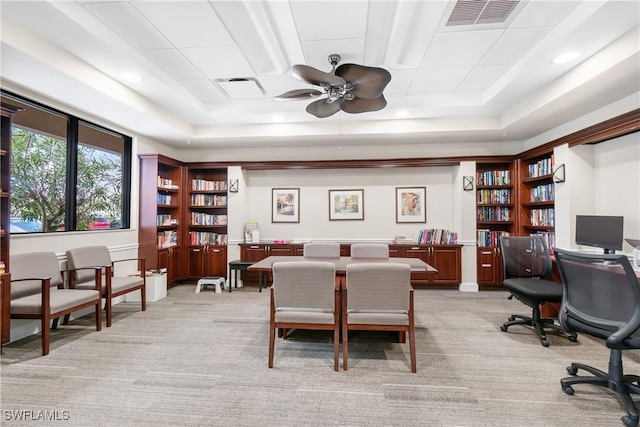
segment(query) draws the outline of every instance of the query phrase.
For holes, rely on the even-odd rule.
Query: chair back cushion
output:
[[[352,244],[350,247],[350,253],[351,257],[358,258],[389,258],[389,248],[388,244],[378,243],[361,243],[357,244]]]
[[[629,334],[619,337],[618,344],[633,334],[638,334],[636,330],[640,327],[640,284],[627,257],[621,254],[617,255],[591,254],[555,249],[554,252],[563,284],[563,299],[559,320],[564,328],[571,331],[585,333],[605,340],[625,325],[630,324]]]
[[[346,286],[347,292],[347,303],[348,311],[400,311],[408,313],[410,297],[410,267],[405,264],[381,263],[367,263],[365,264],[351,264],[347,266]]]
[[[314,257],[335,258],[340,257],[340,244],[331,242],[313,242],[304,244],[303,249],[303,257]]]
[[[299,262],[280,262],[274,263],[272,268],[273,274],[274,300],[276,310],[290,308],[320,309],[334,311],[335,293],[335,267],[333,263],[313,261],[303,261]]]
[[[62,280],[59,263],[55,252],[33,252],[31,253],[20,254],[11,256],[11,276],[12,280],[25,279],[33,278],[35,279],[48,278],[52,279],[50,283],[52,288],[62,284]],[[13,299],[40,293],[42,288],[40,279],[32,281],[28,281],[12,283],[11,288],[11,299]]]
[[[505,278],[514,277],[535,277],[542,278],[546,277],[551,273],[552,267],[551,259],[548,247],[544,239],[541,235],[534,235],[532,236],[502,236],[500,240],[504,266]]]
[[[66,253],[68,260],[68,268],[73,269],[98,266],[107,266],[111,265],[111,260],[108,248],[105,246],[86,246],[67,250]],[[95,280],[95,271],[87,269],[81,270],[76,273],[76,283],[82,283]]]

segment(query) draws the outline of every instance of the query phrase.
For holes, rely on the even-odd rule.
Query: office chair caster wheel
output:
[[[621,419],[625,426],[628,427],[637,427],[638,423],[638,420],[634,419],[629,416],[623,416]]]
[[[506,332],[508,328],[507,326],[503,325],[500,327],[501,331]]]
[[[569,338],[568,336],[569,341],[573,342],[577,342],[578,340],[577,336],[570,335]]]
[[[508,319],[508,321],[514,321],[516,319],[515,315],[511,315]]]
[[[563,386],[563,391],[568,395],[573,395],[574,393],[574,389],[570,386]]]
[[[567,372],[571,375],[574,376],[577,374],[578,370],[578,369],[572,366],[570,366],[566,368]]]
[[[541,340],[541,343],[543,347],[547,347],[549,346],[549,342],[545,339]]]

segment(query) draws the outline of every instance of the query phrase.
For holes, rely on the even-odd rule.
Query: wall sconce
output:
[[[474,177],[472,176],[463,176],[463,190],[466,191],[472,191],[474,188]]]
[[[239,180],[237,179],[231,179],[229,182],[229,192],[236,193],[238,192],[239,188]]]
[[[561,164],[556,167],[553,171],[553,182],[556,183],[560,183],[565,182],[565,164]]]

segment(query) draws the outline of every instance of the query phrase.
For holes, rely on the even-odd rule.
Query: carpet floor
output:
[[[352,332],[349,342],[349,371],[333,372],[331,332],[294,330],[288,340],[277,339],[273,370],[267,367],[269,293],[248,287],[219,294],[209,291],[194,293],[194,285],[182,285],[169,289],[167,298],[148,304],[147,312],[140,312],[138,303],[122,303],[115,306],[113,326],[96,332],[90,315],[52,331],[51,354],[42,358],[39,334],[4,346],[0,366],[1,424],[9,426],[53,425],[78,426],[459,426],[620,426],[625,410],[613,392],[589,385],[576,386],[573,397],[562,392],[559,381],[572,361],[580,361],[607,370],[609,352],[602,342],[582,335],[575,344],[561,335],[549,335],[550,347],[543,348],[534,332],[524,326],[515,326],[505,333],[499,328],[511,313],[529,314],[528,308],[501,291],[463,293],[452,290],[415,290],[418,374],[410,373],[409,345],[397,343],[397,334]],[[640,352],[624,352],[625,372],[640,373]]]

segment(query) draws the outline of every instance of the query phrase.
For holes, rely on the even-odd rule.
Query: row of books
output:
[[[555,185],[553,184],[547,184],[541,185],[535,187],[530,190],[530,202],[554,201],[555,197],[554,191]]]
[[[176,225],[178,224],[177,219],[173,218],[170,214],[158,214],[157,217],[156,225],[159,226],[169,226]]]
[[[191,212],[191,225],[227,225],[228,221],[228,215],[223,215],[209,214],[201,212]]]
[[[477,204],[511,204],[511,189],[481,189],[477,191]]]
[[[500,236],[508,236],[511,234],[506,231],[496,231],[485,229],[478,229],[477,232],[477,247],[487,247],[498,246],[500,241]]]
[[[191,206],[208,206],[225,207],[227,204],[227,195],[197,194],[191,194]]]
[[[415,242],[419,244],[457,244],[457,233],[451,231],[446,229],[423,229],[425,230],[420,230],[416,233]]]
[[[551,158],[547,158],[537,161],[539,162],[529,164],[528,169],[529,177],[533,178],[542,176],[552,174],[553,160],[553,156],[549,157]]]
[[[227,181],[212,181],[201,179],[192,179],[192,190],[199,191],[227,191]]]
[[[171,179],[163,178],[159,175],[157,178],[157,187],[159,188],[172,189],[178,189],[178,187],[176,184],[175,185]]]
[[[160,205],[170,205],[172,201],[172,197],[170,194],[166,194],[158,193],[157,198],[157,204]]]
[[[530,215],[531,225],[534,226],[548,227],[553,227],[555,223],[554,212],[554,208],[549,208],[545,209],[532,209]]]
[[[189,233],[190,245],[226,245],[228,240],[227,234],[223,234],[210,232],[197,232],[193,231]]]
[[[556,243],[555,234],[554,232],[536,232],[538,233],[533,233],[530,235],[539,235],[543,236],[544,240],[545,240],[550,251],[552,251],[553,247],[555,247]]]
[[[168,231],[161,232],[157,234],[157,248],[166,248],[177,245],[177,232],[174,230],[166,230]]]
[[[489,206],[485,207],[477,207],[477,221],[510,221],[511,219],[510,215],[511,211],[510,207],[496,206]]]
[[[510,170],[493,170],[491,171],[478,172],[476,176],[476,181],[478,186],[487,185],[511,185]]]

